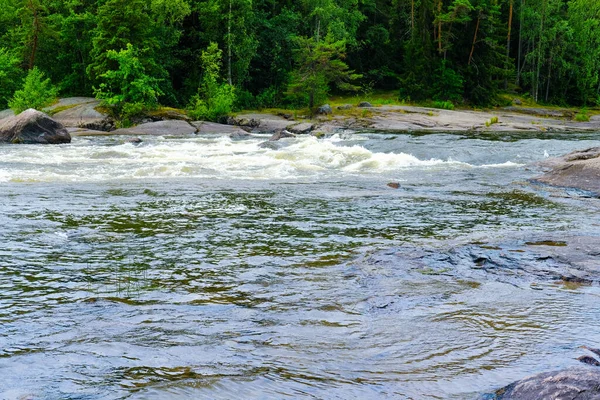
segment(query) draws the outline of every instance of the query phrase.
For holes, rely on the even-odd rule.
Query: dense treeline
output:
[[[0,0],[0,106],[5,106],[30,70],[41,71],[65,95],[96,95],[126,114],[158,104],[189,107],[200,116],[210,117],[234,107],[314,106],[332,91],[368,91],[375,88],[397,90],[400,98],[415,101],[434,100],[481,105],[495,104],[500,90],[525,94],[540,102],[585,105],[600,103],[600,0],[583,0]]]

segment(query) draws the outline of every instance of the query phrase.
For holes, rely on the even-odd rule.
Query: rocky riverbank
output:
[[[136,134],[176,135],[198,133],[221,133],[243,135],[241,131],[257,133],[275,133],[286,130],[294,134],[308,134],[321,135],[343,130],[365,130],[401,132],[567,132],[600,131],[600,116],[592,116],[588,122],[578,122],[574,120],[574,113],[569,110],[549,110],[541,108],[511,107],[489,111],[457,110],[444,110],[424,107],[404,106],[385,106],[375,107],[365,102],[356,105],[346,105],[333,108],[323,106],[321,114],[310,118],[302,115],[263,113],[240,113],[227,119],[226,124],[217,124],[198,121],[189,121],[186,115],[176,110],[153,113],[140,121],[142,125],[124,130],[115,129],[115,123],[102,109],[98,100],[84,97],[64,98],[54,105],[43,110],[64,126],[71,129],[71,134],[76,136],[106,134]],[[188,121],[188,126],[182,129],[183,124],[164,124],[171,120]],[[0,111],[0,120],[13,115],[11,110]]]
[[[549,159],[539,165],[548,170],[541,176],[534,178],[534,181],[550,185],[577,189],[590,192],[596,195],[600,195],[600,147],[595,147],[587,149],[573,152],[561,157]]]

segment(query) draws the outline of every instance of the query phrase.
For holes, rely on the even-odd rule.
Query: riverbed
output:
[[[599,236],[598,204],[589,194],[534,185],[528,180],[539,173],[534,162],[600,144],[597,134],[408,134],[344,132],[322,139],[307,136],[285,140],[270,148],[260,147],[269,136],[257,135],[242,141],[219,135],[184,137],[144,137],[141,144],[128,143],[124,136],[76,137],[69,146],[0,145],[0,399],[472,399],[530,374],[576,365],[581,345],[599,346],[600,338],[599,286],[595,285],[568,285],[534,276],[502,276],[480,272],[473,274],[452,268],[436,269],[427,264],[408,270],[403,254],[428,249],[428,260],[447,257],[449,249],[476,244],[497,252],[496,243],[511,245],[545,236]]]

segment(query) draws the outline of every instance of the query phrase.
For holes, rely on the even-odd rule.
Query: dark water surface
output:
[[[148,138],[139,148],[118,138],[77,139],[69,146],[0,146],[0,399],[469,399],[529,374],[577,364],[578,346],[600,344],[600,289],[596,286],[530,285],[485,278],[467,279],[458,271],[408,273],[399,262],[376,263],[377,255],[397,246],[430,246],[444,251],[451,245],[503,241],[548,233],[598,235],[598,207],[591,198],[563,198],[565,192],[533,185],[526,180],[539,173],[529,163],[600,143],[594,135],[500,136],[346,134],[325,140],[302,138],[277,151],[257,147],[264,137],[238,142],[218,137],[178,139]],[[386,186],[391,180],[402,184],[397,191]]]

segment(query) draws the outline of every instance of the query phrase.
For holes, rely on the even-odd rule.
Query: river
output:
[[[600,344],[599,286],[567,285],[464,274],[460,271],[407,270],[397,254],[426,247],[443,259],[449,246],[503,242],[542,235],[598,235],[598,206],[583,194],[533,185],[527,180],[540,172],[529,164],[600,143],[596,135],[502,134],[472,136],[455,134],[387,134],[347,132],[324,139],[301,137],[274,149],[259,147],[269,136],[236,141],[219,135],[187,138],[145,137],[140,145],[125,142],[123,137],[75,138],[69,146],[0,145],[0,399],[471,399],[533,373],[577,365],[578,346]],[[398,190],[387,186],[391,181],[401,184]]]

